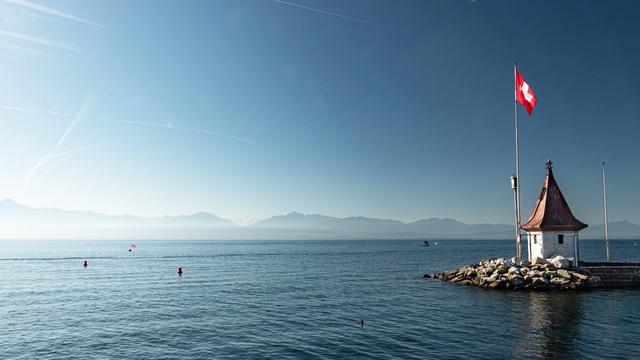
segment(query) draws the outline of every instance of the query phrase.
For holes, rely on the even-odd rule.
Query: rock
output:
[[[515,257],[513,258],[504,260],[504,262],[503,264],[507,267],[511,267],[515,265]]]
[[[432,276],[428,274],[426,274],[422,276],[424,277],[422,278],[432,278]],[[433,278],[437,278],[435,276],[437,275],[433,275]]]
[[[540,265],[549,264],[547,263],[549,262],[542,258],[536,257],[531,262],[532,265]]]
[[[478,272],[474,269],[472,268],[465,270],[465,276],[470,277],[474,277],[477,273]]]
[[[570,268],[572,259],[558,256],[547,260],[537,258],[530,263],[513,258],[509,259],[488,259],[453,270],[429,275],[423,275],[424,278],[432,278],[464,285],[471,285],[491,289],[506,289],[517,290],[526,289],[542,291],[551,290],[576,290],[588,287],[596,287],[601,286],[601,279],[597,277],[592,277],[589,272],[578,268]]]
[[[557,277],[555,277],[551,279],[550,283],[554,285],[558,285],[563,286],[570,283],[570,280],[569,280],[565,278]]]
[[[520,274],[516,273],[508,273],[506,276],[510,281],[514,279],[514,278],[518,278],[523,279],[523,278]]]
[[[532,277],[540,277],[544,275],[544,272],[539,270],[532,270],[528,272],[528,275]]]
[[[571,274],[580,281],[585,281],[589,280],[590,276],[588,275],[583,274],[576,272],[572,272]]]
[[[568,268],[572,266],[573,262],[573,258],[566,258],[562,256],[556,256],[556,257],[549,259],[547,259],[549,263],[553,264],[556,268]]]
[[[531,282],[532,284],[537,286],[538,285],[547,285],[548,281],[546,281],[542,278],[540,277],[536,277],[538,278],[533,278]]]
[[[557,272],[557,274],[561,277],[566,279],[571,280],[572,277],[569,271],[562,269],[558,269]]]

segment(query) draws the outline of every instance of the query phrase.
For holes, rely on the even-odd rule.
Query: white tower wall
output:
[[[539,231],[535,232],[528,232],[528,240],[530,245],[531,253],[528,258],[532,261],[535,257],[545,259],[560,255],[561,256],[574,258],[578,259],[579,240],[577,231],[564,232],[548,231]],[[561,239],[559,235],[562,235]]]

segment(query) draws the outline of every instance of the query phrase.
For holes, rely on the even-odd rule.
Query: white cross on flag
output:
[[[516,101],[522,104],[526,109],[530,116],[537,102],[537,99],[533,91],[525,81],[522,75],[516,70],[516,80],[515,97]]]

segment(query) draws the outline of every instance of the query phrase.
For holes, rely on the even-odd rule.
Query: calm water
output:
[[[496,292],[421,279],[421,275],[474,262],[482,258],[513,255],[512,241],[440,241],[438,247],[423,248],[418,241],[139,241],[134,255],[127,253],[129,242],[113,241],[1,241],[0,264],[4,275],[0,280],[0,359],[77,359],[110,358],[144,359],[257,358],[380,358],[545,358],[636,359],[640,357],[640,290],[595,291],[576,293],[524,293]],[[633,241],[613,241],[612,252],[615,260],[640,260],[640,247],[634,247]],[[581,250],[585,259],[603,259],[602,242],[583,241]],[[176,275],[177,266],[185,267],[182,278]],[[357,319],[365,319],[364,329],[356,325]],[[89,260],[89,268],[82,268],[83,259]]]

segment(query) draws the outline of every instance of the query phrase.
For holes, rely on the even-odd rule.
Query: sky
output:
[[[637,137],[640,133],[640,46],[637,22],[640,5],[634,1],[512,1],[340,0],[92,1],[0,0],[0,165],[0,196],[31,206],[155,216],[208,211],[226,219],[259,218],[296,211],[344,217],[356,215],[410,221],[433,217],[448,217],[471,223],[512,223],[513,194],[508,181],[514,170],[514,122],[513,65],[515,61],[539,100],[532,117],[519,105],[521,180],[523,221],[529,216],[545,176],[545,160],[553,159],[556,178],[576,217],[589,224],[602,223],[602,161],[606,161],[610,220],[626,219],[640,224],[640,163]]]

